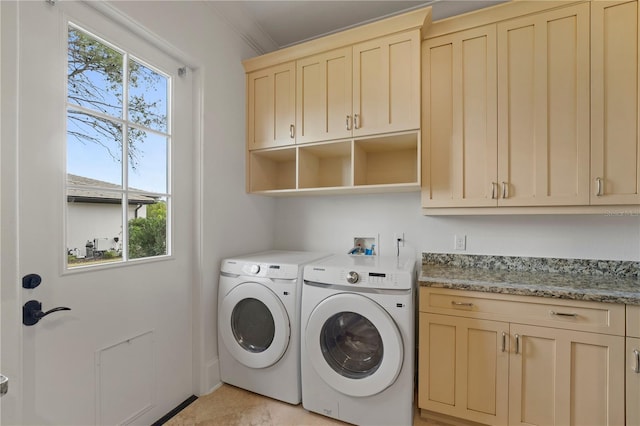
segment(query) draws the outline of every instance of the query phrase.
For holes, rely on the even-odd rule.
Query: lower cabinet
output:
[[[627,425],[640,425],[640,306],[627,306],[627,328],[626,349],[627,361],[625,366],[626,374],[626,413]]]
[[[509,323],[473,319],[420,312],[419,365],[419,408],[435,412],[487,424],[507,424],[508,416],[508,387],[509,357],[507,345]]]
[[[624,337],[516,324],[511,324],[510,331],[516,343],[510,356],[509,405],[509,425],[624,425],[624,372],[621,367],[624,363]]]
[[[444,415],[479,423],[497,425],[620,425],[625,424],[625,305],[553,300],[531,297],[499,295],[422,287],[420,293],[419,354],[419,388],[418,403],[423,415]]]

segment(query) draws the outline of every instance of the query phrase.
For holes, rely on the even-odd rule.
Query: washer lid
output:
[[[308,359],[319,376],[332,388],[344,394],[359,397],[371,396],[383,391],[395,382],[402,368],[404,353],[403,343],[400,331],[387,311],[372,300],[362,295],[350,293],[338,293],[327,298],[318,304],[310,314],[305,330],[305,343],[308,355]]]
[[[290,321],[284,306],[275,293],[262,284],[251,282],[246,282],[238,285],[225,295],[220,305],[219,322],[219,332],[226,347],[230,353],[237,361],[250,368],[266,368],[278,362],[288,348],[290,337]]]

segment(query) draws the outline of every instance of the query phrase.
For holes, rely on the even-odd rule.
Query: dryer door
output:
[[[275,364],[283,355],[288,347],[290,336],[290,322],[285,307],[275,293],[264,285],[253,282],[246,282],[235,287],[225,295],[220,306],[219,329],[223,341],[228,350],[235,359],[244,365],[251,368],[264,368]]]
[[[325,299],[317,305],[310,315],[305,330],[305,342],[310,362],[320,377],[329,385],[336,390],[347,395],[361,397],[374,395],[384,390],[394,383],[402,367],[404,352],[403,343],[400,331],[387,311],[374,301],[363,295],[350,293],[339,293]]]

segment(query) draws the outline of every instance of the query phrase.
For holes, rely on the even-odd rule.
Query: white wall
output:
[[[196,68],[195,73],[200,86],[199,90],[201,145],[199,155],[200,164],[193,165],[196,181],[202,183],[196,195],[201,204],[194,211],[194,242],[200,246],[201,258],[194,260],[194,267],[201,269],[200,281],[194,291],[194,340],[195,344],[194,365],[203,367],[194,372],[195,393],[206,393],[219,383],[217,344],[217,289],[220,261],[228,256],[267,249],[273,247],[273,230],[275,201],[269,198],[245,195],[245,78],[241,60],[257,55],[216,13],[214,7],[207,2],[185,1],[114,1],[112,5],[170,44],[184,55]]]
[[[290,198],[278,199],[276,213],[276,247],[283,249],[329,250],[335,252],[345,252],[350,248],[355,236],[380,235],[381,254],[394,254],[393,233],[405,232],[406,246],[400,250],[403,255],[415,255],[418,259],[421,252],[454,253],[454,234],[467,235],[467,250],[459,253],[544,257],[624,260],[640,261],[640,216],[572,215],[478,216],[423,216],[420,212],[420,193]]]

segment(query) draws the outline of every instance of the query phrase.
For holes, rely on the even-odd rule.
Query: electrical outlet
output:
[[[400,233],[394,233],[393,236],[393,244],[396,245],[396,244],[400,247],[404,247],[405,245],[405,241],[404,232]]]
[[[466,235],[455,235],[454,238],[454,249],[462,251],[466,250]]]

